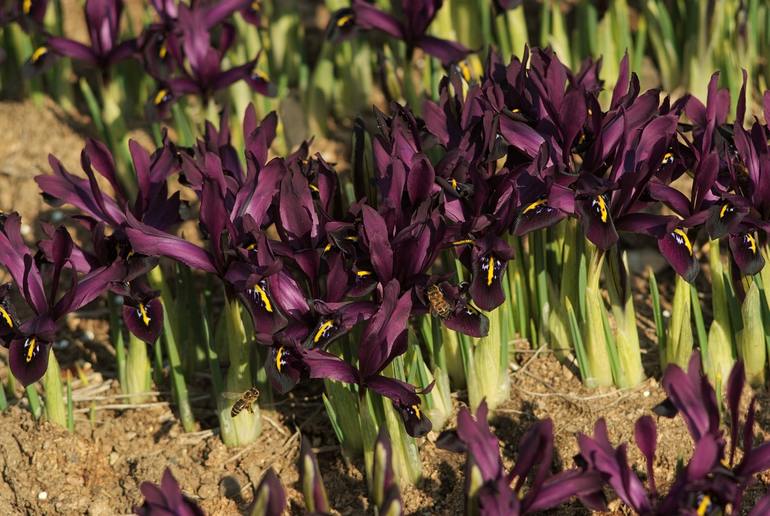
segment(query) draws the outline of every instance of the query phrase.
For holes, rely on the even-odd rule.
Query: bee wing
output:
[[[242,392],[228,392],[226,391],[221,393],[221,394],[223,398],[235,401],[243,397],[244,393]]]

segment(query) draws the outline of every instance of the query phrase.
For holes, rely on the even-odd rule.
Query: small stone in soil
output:
[[[45,491],[40,491],[37,496],[38,500],[43,501],[47,500],[48,498],[48,493]]]

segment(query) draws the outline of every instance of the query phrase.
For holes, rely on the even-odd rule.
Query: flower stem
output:
[[[586,316],[583,328],[583,341],[591,375],[582,381],[589,387],[608,386],[613,384],[611,363],[604,330],[605,308],[599,285],[603,261],[605,253],[592,246],[587,246],[590,255],[587,274],[585,295],[586,301]]]
[[[53,349],[50,349],[48,367],[43,378],[43,385],[45,393],[45,404],[46,416],[49,421],[62,427],[66,427],[66,413],[62,388],[60,367],[58,361],[55,356]]]
[[[150,390],[151,369],[150,362],[147,351],[147,344],[133,334],[129,334],[129,339],[128,354],[126,362],[126,393],[130,395],[129,402],[135,404],[143,403],[147,401],[147,395],[142,395]]]
[[[173,393],[179,412],[179,416],[183,427],[186,432],[194,431],[195,425],[190,403],[186,384],[182,369],[182,365],[173,330],[172,331],[168,312],[164,310],[164,318],[163,322],[164,328],[163,339],[166,344]]]
[[[25,389],[29,403],[30,410],[35,420],[39,420],[42,414],[42,409],[40,399],[38,394],[36,388],[35,384],[29,384]]]
[[[760,290],[757,283],[758,277],[750,282],[741,309],[743,325],[738,330],[736,339],[738,354],[745,364],[747,381],[755,387],[765,385],[766,349],[763,323],[762,319]]]
[[[629,274],[626,256],[620,256],[618,250],[614,247],[605,263],[606,267],[606,280],[612,313],[615,320],[617,335],[615,339],[617,346],[619,373],[618,387],[624,388],[636,386],[643,381],[645,377],[642,364],[636,320],[636,316],[631,289],[628,283]]]
[[[212,386],[220,428],[220,434],[223,442],[237,442],[237,435],[230,414],[230,408],[226,402],[223,395],[224,391],[224,382],[216,353],[213,348],[212,344],[214,337],[209,324],[207,316],[202,318],[203,331],[202,335],[205,340],[207,355],[212,381]],[[211,313],[208,301],[206,313]]]
[[[668,330],[664,355],[665,361],[661,364],[664,368],[669,364],[676,364],[686,369],[693,347],[693,338],[691,316],[691,302],[690,285],[678,274],[676,278],[672,315]]]
[[[225,390],[232,393],[242,393],[252,387],[252,376],[246,337],[238,301],[233,299],[226,299],[222,316],[225,317],[226,338],[230,363],[225,378]],[[261,419],[259,407],[255,404],[252,412],[246,410],[242,411],[232,420],[234,424],[238,442],[224,442],[229,446],[240,446],[252,443],[261,435]],[[234,400],[227,405],[232,407]]]

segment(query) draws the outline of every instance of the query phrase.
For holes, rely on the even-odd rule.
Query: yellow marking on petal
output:
[[[327,320],[322,323],[319,327],[313,338],[313,343],[318,343],[327,329],[331,328],[334,324],[333,320]]]
[[[535,209],[539,206],[544,205],[547,203],[547,199],[543,198],[544,199],[539,199],[536,201],[527,205],[523,211],[522,210],[522,214],[526,213]]]
[[[270,82],[269,75],[268,77],[267,73],[256,67],[255,67],[252,72],[252,76],[253,75],[266,82]]]
[[[745,236],[748,241],[749,245],[749,249],[751,250],[753,254],[757,254],[757,245],[755,237],[751,234],[747,233]]]
[[[421,417],[421,411],[418,405],[412,405],[411,407],[414,411],[418,419],[422,418]]]
[[[709,495],[704,495],[697,508],[696,512],[698,516],[706,516],[707,512],[711,505],[711,499]]]
[[[1,306],[0,307],[0,316],[4,319],[6,323],[10,328],[14,328],[13,321],[13,320],[7,310]]]
[[[327,252],[332,249],[332,244],[330,243],[329,243],[324,247],[323,252]]]
[[[730,206],[730,204],[729,203],[725,203],[720,210],[720,214],[719,215],[720,219],[724,217],[726,213]]]
[[[607,222],[608,214],[607,206],[603,196],[599,195],[596,199],[598,203],[600,211],[600,215],[601,221],[605,223]]]
[[[489,262],[487,274],[487,286],[491,286],[494,279],[495,263],[495,258],[491,256],[489,258]]]
[[[284,348],[281,346],[276,353],[275,364],[276,364],[276,368],[280,373],[281,371],[282,366],[281,365],[281,361]]]
[[[457,190],[457,182],[454,178],[452,179],[451,180],[451,185],[453,189]]]
[[[30,59],[32,63],[35,63],[41,59],[44,55],[48,53],[48,49],[44,46],[40,46],[32,54]]]
[[[690,255],[694,254],[693,253],[693,250],[692,245],[685,231],[679,228],[676,228],[672,231],[681,237],[682,237],[684,245],[685,245]]]
[[[455,246],[468,245],[473,244],[474,241],[471,239],[462,239],[464,240],[459,240],[451,242],[452,245]]]
[[[356,272],[356,275],[360,277],[365,277],[370,275],[373,273],[370,271],[364,270],[360,270]]]
[[[138,307],[143,324],[148,327],[151,319],[148,314],[146,308],[146,306],[142,303],[140,303]]]
[[[156,94],[153,101],[156,106],[162,104],[165,98],[168,94],[168,90],[164,88],[165,89],[160,89]]]
[[[470,82],[472,78],[472,72],[467,62],[465,61],[460,61],[459,65],[458,65],[462,75],[464,79],[468,82]]]
[[[254,251],[256,248],[257,244],[255,243],[250,243],[246,248],[246,250],[250,251]]]
[[[31,11],[32,5],[32,0],[24,0],[22,6],[23,12],[25,15],[29,15]]]
[[[674,156],[672,152],[666,152],[663,158],[661,163],[665,165],[670,163],[673,162]]]
[[[353,15],[343,15],[337,20],[336,25],[339,27],[343,27],[349,23],[353,19]]]
[[[312,184],[309,184],[309,188],[313,191],[320,193],[320,191],[318,187]]]
[[[26,362],[29,363],[33,358],[35,353],[36,343],[36,337],[32,337],[27,340],[28,346],[26,357]]]
[[[515,108],[510,112],[514,113],[518,113],[522,111],[518,108]]]
[[[356,242],[359,240],[358,236],[353,235],[351,236],[346,236],[345,239],[351,241]]]
[[[160,59],[165,59],[168,53],[168,49],[166,44],[164,41],[160,47],[158,53]]]
[[[259,295],[262,302],[266,311],[272,313],[273,309],[269,298],[265,290],[258,283],[254,287],[255,292]]]

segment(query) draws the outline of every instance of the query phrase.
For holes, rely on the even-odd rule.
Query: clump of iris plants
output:
[[[663,387],[669,397],[653,410],[658,414],[667,417],[680,416],[684,421],[692,439],[692,456],[686,465],[681,464],[667,493],[659,492],[653,468],[657,445],[657,431],[654,419],[647,415],[638,419],[635,425],[635,442],[647,461],[646,484],[629,466],[625,444],[615,448],[610,443],[605,422],[601,418],[595,425],[593,436],[580,435],[578,439],[580,451],[577,461],[589,471],[599,472],[621,500],[638,514],[661,514],[686,513],[701,514],[724,513],[741,513],[745,490],[755,481],[755,475],[770,468],[768,458],[769,442],[756,445],[754,437],[755,400],[752,396],[745,418],[741,418],[740,403],[746,379],[743,363],[737,361],[727,381],[726,399],[730,425],[729,444],[721,428],[720,401],[703,370],[699,355],[694,352],[685,371],[673,364],[668,367],[663,378]],[[736,451],[740,444],[743,454],[741,460],[736,462]]]
[[[516,463],[509,471],[505,471],[499,449],[501,444],[488,426],[488,406],[483,401],[474,417],[465,406],[458,415],[457,429],[443,432],[437,442],[441,448],[466,454],[465,479],[466,501],[466,513],[484,515],[510,515],[529,514],[557,507],[572,498],[577,496],[589,509],[601,511],[606,509],[602,492],[603,480],[596,472],[575,468],[551,475],[554,448],[553,435],[553,424],[551,420],[540,421],[531,427],[520,441]]]

